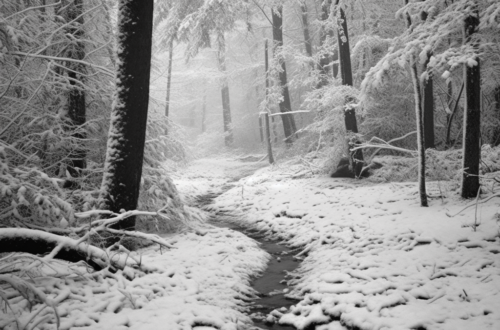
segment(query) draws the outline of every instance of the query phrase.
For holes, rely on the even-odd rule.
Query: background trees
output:
[[[165,166],[174,167],[191,156],[214,153],[224,149],[225,144],[247,151],[261,151],[258,116],[262,110],[274,114],[293,111],[293,115],[272,116],[271,130],[277,161],[299,155],[317,171],[330,172],[341,159],[363,148],[365,168],[377,153],[415,161],[417,142],[414,132],[421,115],[415,116],[415,106],[432,102],[434,124],[424,121],[423,131],[433,125],[434,141],[425,153],[421,149],[421,172],[433,179],[437,162],[451,155],[457,159],[463,156],[464,164],[439,172],[448,179],[463,175],[462,197],[477,196],[482,173],[488,169],[478,159],[488,148],[499,143],[499,83],[498,2],[453,1],[409,1],[407,5],[393,1],[328,1],[312,0],[238,1],[180,0],[160,1],[155,6],[151,69],[145,68],[134,74],[145,87],[134,93],[138,109],[145,109],[148,102],[147,123],[144,110],[132,122],[141,126],[137,131],[119,125],[118,109],[125,109],[128,95],[122,87],[116,91],[112,80],[126,62],[115,58],[116,33],[117,9],[110,1],[63,1],[3,1],[1,7],[0,40],[2,44],[0,59],[0,158],[2,166],[2,220],[10,226],[71,226],[79,222],[74,213],[98,208],[108,138],[112,149],[124,141],[117,140],[125,132],[135,133],[129,140],[140,141],[119,160],[140,159],[144,149],[144,165],[126,165],[127,171],[122,173],[112,166],[106,169],[104,205],[117,212],[134,208],[160,209],[168,199],[179,218],[187,217],[166,173]],[[269,84],[265,84],[264,53],[265,41],[274,39],[276,44],[269,68]],[[117,191],[120,183],[130,185],[131,199],[120,205],[111,206]],[[149,58],[145,46],[118,54],[138,58]],[[168,104],[169,126],[166,136],[165,108]],[[346,124],[346,115],[356,123],[356,129]],[[410,167],[407,175],[416,179],[416,168]],[[347,32],[350,55],[344,51]],[[283,120],[284,130],[277,128],[279,117]],[[427,96],[418,96],[416,86]],[[112,106],[115,92],[119,102]],[[350,60],[352,78],[347,74]],[[285,147],[294,135],[294,143]],[[151,226],[167,225],[160,221]],[[142,74],[148,71],[151,79]]]

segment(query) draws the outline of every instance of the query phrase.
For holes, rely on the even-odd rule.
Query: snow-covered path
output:
[[[298,167],[284,169],[266,168],[240,181],[231,189],[216,199],[214,210],[236,212],[250,225],[280,237],[293,246],[301,247],[304,260],[295,280],[291,281],[295,289],[289,294],[303,300],[277,321],[303,329],[316,324],[323,324],[316,329],[342,329],[341,324],[356,329],[500,329],[500,246],[498,220],[498,200],[492,200],[478,207],[477,212],[473,206],[454,218],[446,215],[459,212],[466,203],[458,198],[456,194],[440,184],[431,184],[430,193],[436,195],[429,208],[421,208],[418,203],[415,183],[374,184],[346,179],[314,178],[294,179],[302,170]],[[211,169],[201,161],[195,166]],[[473,230],[475,221],[480,225]]]
[[[428,191],[433,197],[429,208],[419,207],[416,183],[378,184],[358,180],[315,177],[303,165],[268,166],[264,163],[247,162],[225,159],[202,159],[175,174],[174,181],[188,202],[197,203],[200,196],[217,196],[208,207],[215,214],[231,214],[243,226],[258,229],[270,236],[288,243],[303,260],[298,270],[289,276],[286,294],[300,301],[289,309],[275,312],[267,319],[300,329],[334,330],[357,329],[500,330],[500,250],[498,200],[492,199],[450,218],[470,203],[459,199],[450,186],[442,183],[431,183]],[[86,274],[86,267],[75,265],[46,271],[43,276],[33,272],[31,280],[57,308],[61,321],[60,329],[207,330],[248,330],[252,328],[248,303],[256,296],[250,284],[265,268],[270,256],[251,238],[229,229],[203,225],[199,228],[165,237],[176,249],[162,250],[153,246],[140,251],[135,257],[157,270],[150,272],[135,272],[127,268],[123,271]],[[51,309],[43,304],[30,305],[16,290],[0,287],[15,313],[0,311],[0,328],[14,330],[13,315],[21,322],[28,322],[33,315],[51,319]],[[34,329],[56,329],[54,322],[46,322]]]

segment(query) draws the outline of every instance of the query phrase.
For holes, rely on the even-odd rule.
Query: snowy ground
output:
[[[347,179],[315,178],[292,179],[303,172],[300,166],[284,168],[266,168],[243,180],[216,200],[214,209],[242,213],[243,219],[252,226],[268,231],[297,247],[304,259],[295,279],[289,282],[294,287],[289,295],[303,300],[276,321],[303,329],[315,324],[324,324],[316,329],[343,329],[342,324],[351,329],[468,329],[500,329],[500,251],[498,199],[468,209],[456,216],[450,217],[471,203],[462,200],[443,183],[431,183],[428,191],[434,197],[429,208],[419,207],[416,183],[375,184]]]
[[[212,209],[240,214],[242,224],[264,230],[297,248],[298,257],[303,258],[301,266],[290,282],[290,296],[301,299],[288,312],[274,321],[301,329],[318,324],[317,330],[362,329],[439,329],[500,330],[500,252],[498,200],[494,199],[476,207],[471,207],[455,217],[449,217],[468,205],[444,184],[433,184],[429,190],[434,197],[429,208],[419,207],[416,183],[375,184],[364,181],[311,177],[308,169],[300,166],[263,167],[265,163],[242,162],[224,159],[198,160],[173,178],[186,200],[194,201],[193,196],[222,193],[214,202]],[[144,249],[139,257],[142,263],[156,267],[158,271],[147,274],[101,273],[94,282],[76,274],[74,270],[58,270],[58,276],[45,277],[33,269],[29,274],[34,284],[46,294],[49,302],[55,302],[61,318],[61,329],[199,329],[246,329],[250,320],[246,314],[246,302],[255,294],[250,287],[251,278],[263,270],[269,257],[253,240],[235,231],[207,226],[192,232],[166,237],[177,249],[161,250],[156,247]],[[26,299],[3,285],[0,298],[8,300],[15,313],[3,305],[0,314],[0,330],[15,315],[22,324],[33,314],[37,321],[52,313],[50,307],[37,314],[44,305],[39,303],[30,310]],[[55,329],[54,323],[42,323],[39,329]],[[14,322],[7,329],[17,329]]]
[[[259,248],[256,242],[242,234],[228,229],[205,226],[188,232],[167,236],[167,240],[176,249],[161,249],[157,246],[147,248],[135,254],[135,259],[156,270],[147,274],[127,269],[113,274],[107,271],[90,275],[85,268],[77,265],[69,268],[62,262],[45,267],[39,260],[26,259],[25,264],[32,268],[19,276],[30,279],[27,283],[29,288],[23,290],[21,281],[16,284],[16,290],[10,285],[0,284],[0,329],[56,329],[53,311],[48,305],[55,305],[61,319],[59,329],[118,330],[122,329],[147,330],[167,329],[172,330],[208,329],[233,330],[249,327],[250,319],[245,313],[249,300],[255,297],[255,293],[249,286],[250,279],[264,269],[269,257],[267,253]],[[233,173],[223,161],[217,166],[205,162],[201,168],[195,164],[178,179],[179,186],[192,196],[221,191],[224,184],[253,169],[247,169],[239,164],[238,169]],[[45,303],[41,304],[32,292],[38,289]],[[0,259],[0,276],[8,259]]]

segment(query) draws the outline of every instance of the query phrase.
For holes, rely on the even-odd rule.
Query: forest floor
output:
[[[430,208],[419,207],[416,183],[374,183],[367,180],[335,179],[313,175],[308,167],[298,164],[268,166],[253,159],[198,159],[172,177],[184,199],[209,211],[212,219],[237,222],[238,226],[254,229],[290,247],[301,265],[286,277],[288,287],[283,290],[287,297],[296,299],[290,308],[280,308],[267,317],[267,321],[309,330],[374,329],[403,329],[500,330],[500,243],[499,200],[482,197],[478,204],[460,199],[453,184],[429,182]],[[60,267],[51,276],[50,269],[27,270],[33,284],[45,293],[46,302],[56,307],[61,320],[60,329],[117,330],[133,329],[206,330],[235,330],[252,329],[249,304],[258,295],[251,285],[272,258],[280,258],[264,251],[256,241],[241,232],[202,223],[193,229],[165,236],[166,240],[176,248],[168,249],[151,246],[140,251],[136,257],[153,271],[143,273],[132,270],[87,274],[84,266]],[[25,291],[26,299],[15,290],[0,287],[0,329],[55,329],[51,309],[42,304],[30,304],[36,300]]]
[[[429,182],[430,207],[420,207],[416,183],[372,183],[366,180],[336,179],[311,175],[310,170],[302,165],[268,166],[259,169],[253,174],[229,183],[258,167],[258,163],[247,163],[224,159],[203,159],[193,163],[175,182],[182,193],[191,195],[220,194],[208,208],[214,213],[238,215],[240,225],[260,230],[296,249],[297,257],[302,260],[298,270],[289,276],[287,296],[301,300],[288,310],[273,313],[272,321],[292,325],[298,329],[312,329],[315,324],[317,330],[358,329],[469,329],[500,329],[500,227],[498,199],[481,199],[478,204],[460,199],[456,185],[439,182]]]

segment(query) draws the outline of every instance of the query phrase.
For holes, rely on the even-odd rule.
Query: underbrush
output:
[[[426,150],[426,179],[430,181],[452,181],[459,182],[462,174],[462,150],[458,149],[443,151],[437,151],[433,149]],[[415,157],[393,156],[377,156],[374,160],[384,165],[380,169],[376,170],[369,180],[375,182],[395,182],[418,181],[418,171],[417,173],[418,162]],[[489,145],[483,145],[481,152],[480,174],[484,176],[489,176],[494,173],[500,171],[500,147],[492,147]]]

